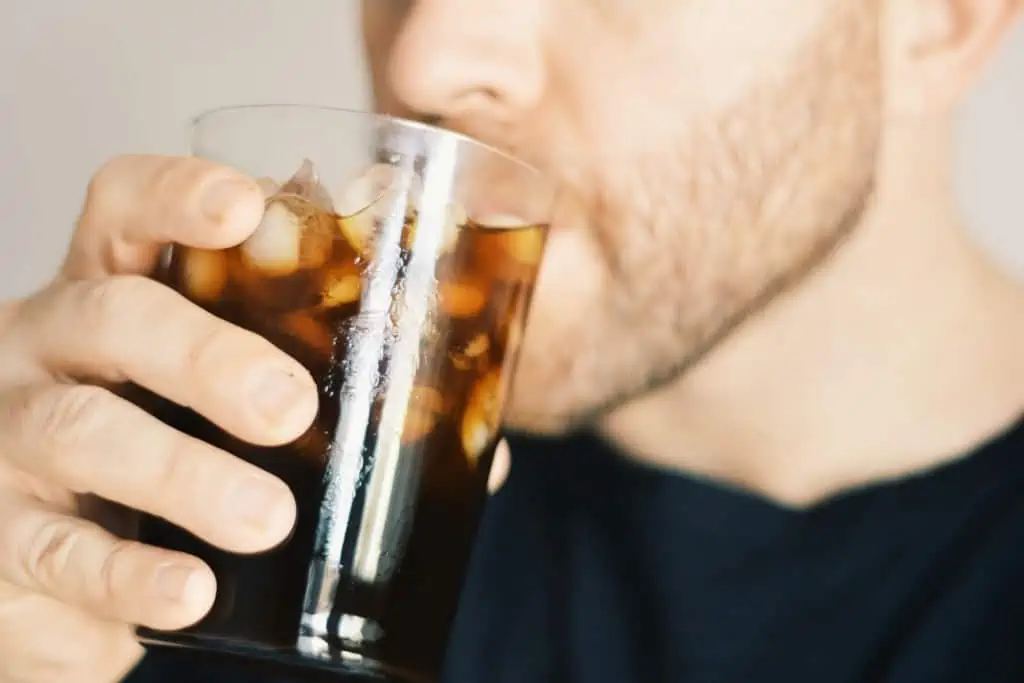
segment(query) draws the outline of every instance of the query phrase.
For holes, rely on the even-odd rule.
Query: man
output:
[[[1020,10],[1020,0],[375,0],[365,3],[364,28],[379,108],[463,130],[525,157],[560,182],[560,200],[510,409],[512,473],[489,507],[447,668],[452,683],[655,681],[1008,682],[1024,678],[1024,655],[1015,641],[1024,623],[1024,427],[1024,291],[970,244],[949,187],[951,114]],[[0,681],[25,683],[118,681],[142,656],[132,625],[178,629],[202,616],[215,591],[211,573],[194,559],[122,541],[75,517],[72,494],[88,492],[161,515],[225,548],[245,552],[271,546],[288,532],[294,504],[278,481],[167,429],[93,383],[129,378],[196,409],[250,441],[271,444],[295,439],[312,417],[315,393],[307,374],[258,338],[214,320],[145,277],[165,241],[220,247],[240,242],[260,219],[260,193],[251,180],[202,161],[133,157],[112,161],[95,177],[66,263],[53,284],[32,297],[3,306],[0,322]],[[137,680],[244,680],[236,670],[157,653],[136,669]]]

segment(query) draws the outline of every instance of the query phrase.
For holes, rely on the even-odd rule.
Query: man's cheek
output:
[[[652,28],[645,41],[644,59],[651,74],[672,73],[676,91],[680,96],[674,104],[677,110],[696,116],[712,116],[729,110],[750,97],[751,93],[773,82],[787,78],[824,28],[834,23],[843,6],[864,0],[738,0],[701,4],[701,11],[684,11],[674,20]],[[743,5],[743,21],[737,21],[737,4]]]

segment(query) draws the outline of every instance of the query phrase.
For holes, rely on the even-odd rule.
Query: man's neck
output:
[[[845,489],[926,469],[957,457],[1012,422],[1024,408],[1024,293],[972,245],[958,223],[948,179],[939,169],[948,167],[933,140],[923,136],[888,155],[892,159],[914,159],[914,168],[893,161],[882,174],[876,199],[859,227],[824,266],[739,329],[684,378],[615,412],[602,424],[607,437],[641,460],[730,482],[789,505],[805,506]]]

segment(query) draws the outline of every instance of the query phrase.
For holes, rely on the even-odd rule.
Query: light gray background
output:
[[[181,153],[185,148],[183,122],[198,111],[219,105],[252,102],[313,102],[343,106],[363,106],[366,86],[357,40],[356,0],[175,0],[168,2],[129,0],[0,0],[5,19],[0,29],[0,298],[24,293],[48,279],[58,265],[89,175],[107,156],[123,152]],[[1024,25],[1020,25],[963,111],[959,176],[962,200],[978,235],[1003,260],[1024,276]]]

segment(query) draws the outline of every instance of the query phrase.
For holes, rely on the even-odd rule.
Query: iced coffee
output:
[[[212,566],[220,588],[212,611],[194,627],[178,633],[144,633],[151,640],[377,674],[401,681],[434,681],[438,677],[486,493],[486,484],[516,351],[546,237],[546,226],[494,211],[474,211],[415,164],[376,163],[359,169],[338,186],[328,186],[308,159],[290,177],[262,179],[266,210],[258,229],[242,245],[222,251],[174,247],[159,277],[215,316],[260,334],[304,364],[319,383],[319,415],[301,439],[280,448],[256,447],[239,441],[187,409],[149,396],[141,402],[167,423],[274,473],[289,485],[299,506],[296,527],[287,541],[270,552],[247,557],[222,552],[160,519],[144,517],[140,537],[144,542],[193,554]]]

